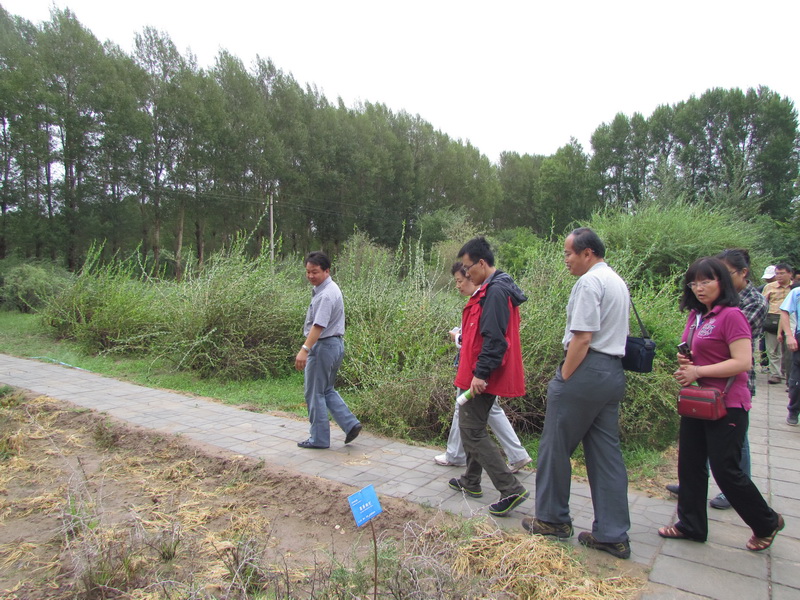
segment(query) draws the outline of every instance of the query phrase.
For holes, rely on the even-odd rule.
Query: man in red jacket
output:
[[[462,347],[455,385],[462,390],[469,390],[473,397],[459,407],[459,426],[467,458],[466,472],[460,477],[449,480],[450,487],[472,497],[482,497],[481,482],[482,471],[486,470],[493,484],[501,493],[500,499],[489,507],[490,515],[505,516],[528,497],[529,493],[510,471],[497,446],[488,435],[487,428],[488,415],[496,397],[519,397],[525,393],[519,333],[520,320],[519,305],[527,299],[511,277],[494,266],[494,256],[485,238],[479,237],[466,242],[458,255],[471,281],[481,289],[467,302],[462,315]]]

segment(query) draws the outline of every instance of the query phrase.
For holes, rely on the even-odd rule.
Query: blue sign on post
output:
[[[373,485],[370,485],[348,497],[349,503],[357,526],[361,526],[382,512],[382,508]]]

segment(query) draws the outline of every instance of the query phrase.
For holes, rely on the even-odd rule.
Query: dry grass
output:
[[[512,534],[484,528],[483,532],[459,547],[453,567],[456,573],[483,577],[493,591],[509,593],[512,597],[536,600],[628,600],[638,596],[645,584],[642,580],[631,577],[600,577],[590,574],[584,565],[577,560],[571,547],[536,536],[518,533]]]

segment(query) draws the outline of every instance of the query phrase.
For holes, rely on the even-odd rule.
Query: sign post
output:
[[[355,493],[349,496],[348,499],[356,524],[358,528],[369,521],[373,537],[374,557],[374,599],[377,599],[378,573],[378,563],[377,540],[372,519],[383,511],[373,485],[370,485]]]

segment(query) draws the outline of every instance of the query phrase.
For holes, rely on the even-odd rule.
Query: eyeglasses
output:
[[[705,280],[703,281],[695,282],[691,282],[687,285],[693,290],[700,288],[705,288],[712,284],[717,282],[717,280]]]
[[[465,272],[469,272],[473,266],[474,267],[476,264],[480,263],[480,259],[479,261],[470,265],[462,264],[462,266]]]

